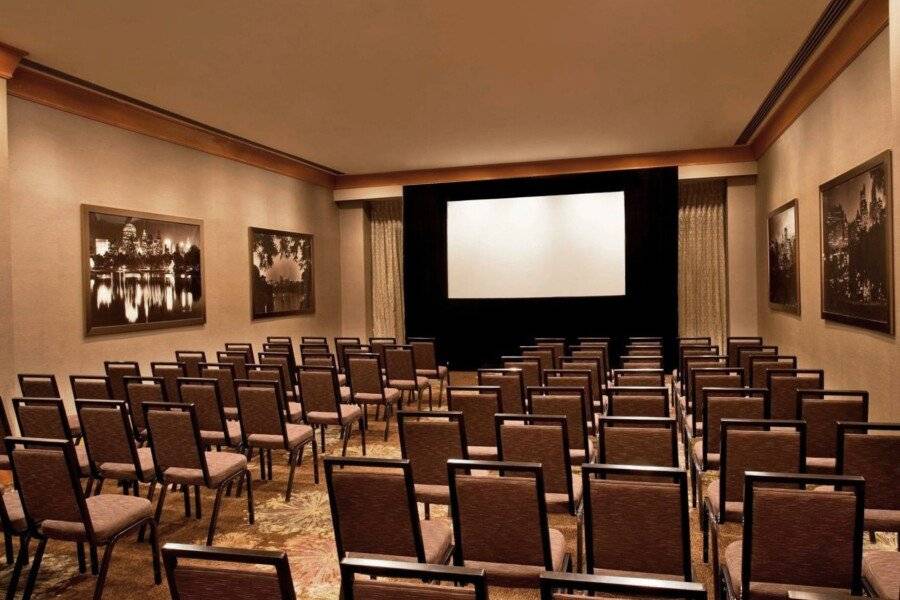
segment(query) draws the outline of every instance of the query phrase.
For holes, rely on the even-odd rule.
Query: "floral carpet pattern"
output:
[[[214,542],[217,546],[284,550],[289,556],[298,600],[333,600],[338,598],[339,573],[324,475],[319,485],[314,485],[309,451],[298,469],[291,500],[285,503],[284,496],[288,468],[286,454],[273,454],[274,478],[270,481],[258,481],[258,467],[255,460],[250,465],[254,475],[255,525],[247,524],[246,498],[225,497]],[[105,598],[119,600],[162,600],[170,597],[166,583],[153,586],[149,544],[137,544],[133,537],[120,542],[115,549],[105,591]],[[67,600],[89,598],[93,593],[95,577],[78,573],[74,544],[53,541],[48,544],[34,596],[38,600],[53,598]],[[180,494],[168,494],[159,534],[162,542],[204,543],[214,492],[204,491],[202,519],[185,517]],[[371,420],[367,440],[368,456],[400,458],[399,441],[394,420],[388,442],[382,442],[383,422]],[[695,578],[711,590],[712,578],[710,565],[701,561],[701,540],[696,509],[691,509],[691,541]],[[569,515],[550,515],[550,526],[565,533],[573,559],[575,555],[576,520]],[[538,598],[537,591],[491,588],[491,599]],[[740,537],[740,526],[732,524],[724,526],[721,533],[720,549]],[[340,442],[336,428],[327,435],[326,454],[340,454]],[[887,549],[896,548],[896,536],[879,533],[877,546]],[[0,567],[0,591],[6,591],[12,568],[2,563]],[[354,429],[348,448],[348,455],[361,455],[358,434]],[[434,506],[431,518],[446,518],[446,508]],[[454,384],[475,378],[453,373]],[[104,492],[113,493],[113,485],[107,485]],[[19,592],[24,586],[24,573]],[[146,495],[146,485],[141,492]]]

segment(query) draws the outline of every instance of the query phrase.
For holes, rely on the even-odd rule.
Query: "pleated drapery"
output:
[[[403,201],[398,199],[371,202],[369,206],[373,325],[373,335],[377,337],[396,337],[399,343],[405,336],[405,327],[403,289]]]

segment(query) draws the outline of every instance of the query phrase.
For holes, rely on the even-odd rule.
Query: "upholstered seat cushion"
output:
[[[248,436],[248,445],[251,447],[273,449],[284,449],[295,448],[301,444],[310,440],[314,437],[313,429],[307,425],[286,423],[287,447],[285,447],[285,440],[282,435],[266,434],[252,434]]]
[[[418,390],[425,389],[429,384],[428,378],[421,376],[417,376],[415,381],[403,379],[392,379],[387,382],[392,387],[394,387],[403,390]]]
[[[584,449],[570,449],[570,459],[573,466],[579,466],[584,463],[591,462],[594,456],[594,446],[593,441],[590,437],[588,440],[588,449],[587,454]]]
[[[649,579],[653,579],[669,581],[684,581],[684,577],[680,575],[661,573],[655,573],[631,571],[626,571],[610,569],[605,569],[593,568],[593,575],[615,577],[623,577]]]
[[[223,409],[227,419],[238,419],[239,417],[238,409],[235,407],[224,407]]]
[[[452,531],[448,522],[440,519],[420,520],[420,526],[425,556],[425,562],[431,564],[444,564],[449,555],[452,544]],[[347,558],[358,558],[407,561],[416,561],[416,557],[412,556],[376,555],[378,554],[348,552]]]
[[[70,431],[72,435],[77,437],[81,435],[81,426],[80,421],[77,414],[67,414],[67,420]]]
[[[864,552],[862,566],[863,576],[868,582],[877,598],[898,598],[900,594],[900,552],[888,550],[873,550]]]
[[[498,454],[497,447],[493,446],[467,446],[467,452],[470,460],[497,460]]]
[[[449,486],[436,484],[415,484],[415,495],[418,502],[447,505],[449,504]]]
[[[352,393],[350,388],[342,384],[339,389],[341,402],[346,403],[350,403],[352,400]]]
[[[465,567],[469,568],[484,569],[490,585],[509,587],[535,587],[540,576],[545,570],[544,565],[525,565],[489,562],[470,560],[465,560]],[[562,571],[566,553],[566,544],[564,536],[559,530],[549,529],[550,549],[552,561],[553,571]]]
[[[140,521],[152,516],[152,506],[150,501],[145,498],[115,494],[103,494],[86,498],[85,503],[97,541],[103,542]],[[51,538],[76,541],[88,539],[83,522],[46,520],[41,523],[40,528],[42,534]]]
[[[382,403],[383,400],[381,395],[376,393],[371,393],[359,392],[355,394],[353,399],[358,402],[367,403]],[[384,401],[391,403],[399,401],[401,394],[399,389],[391,387],[384,387]]]
[[[120,463],[106,462],[98,465],[101,476],[106,479],[121,480],[131,480],[140,479],[145,481],[150,479],[153,475],[154,471],[154,464],[151,449],[147,447],[137,449],[137,456],[141,470],[140,477],[137,477],[135,467],[132,463]]]
[[[288,410],[288,420],[291,421],[296,422],[300,420],[302,416],[302,408],[299,402],[287,402]]]
[[[437,370],[429,369],[417,369],[416,371],[417,375],[433,378],[442,379],[447,378],[448,374],[448,370],[446,366],[442,366],[438,365]]]
[[[311,424],[339,424],[338,413],[334,412],[314,411],[307,414],[307,422]],[[342,420],[345,424],[355,421],[361,418],[362,412],[358,405],[344,404],[340,406]]]
[[[9,524],[15,533],[24,532],[27,527],[27,525],[19,494],[13,489],[0,490],[0,499],[3,503],[10,522]]]
[[[247,460],[244,455],[232,452],[205,452],[209,475],[209,486],[215,487],[225,480],[237,473],[246,470]],[[190,485],[205,485],[201,469],[170,467],[164,471],[164,478],[166,483],[178,483]]]
[[[817,474],[834,474],[836,467],[836,459],[832,457],[806,457],[806,467],[808,473]]]
[[[864,529],[873,531],[894,532],[900,532],[900,510],[878,509],[865,509],[864,514]]]
[[[225,432],[213,430],[201,430],[201,438],[204,443],[211,445],[225,444],[230,445],[236,445],[240,444],[242,440],[241,435],[241,427],[239,421],[226,421],[226,425],[228,434],[228,441],[225,440]]]
[[[337,377],[339,386],[346,386],[347,380],[346,374],[341,373],[337,375]]]
[[[731,586],[737,597],[751,597],[755,599],[763,599],[782,600],[787,597],[789,591],[808,591],[820,593],[828,593],[832,592],[846,596],[849,590],[838,588],[808,586],[789,583],[761,582],[751,581],[750,588],[750,595],[741,593],[742,541],[735,541],[728,545],[724,553],[723,564],[727,569]]]
[[[4,454],[0,454],[0,470],[11,470],[11,466],[10,461],[8,455]]]
[[[688,434],[692,434],[694,430],[693,427],[693,416],[690,414],[685,414],[684,419],[684,428]],[[703,427],[703,421],[698,421],[696,426],[696,430],[698,435],[702,435]]]
[[[739,501],[725,501],[724,514],[720,515],[720,484],[719,480],[715,480],[708,484],[705,490],[705,495],[710,501],[714,513],[713,517],[719,517],[718,521],[728,521],[733,522],[741,520],[743,515],[743,503]]]
[[[555,493],[551,492],[545,494],[546,505],[548,512],[555,513],[562,513],[569,511],[569,497],[567,493]],[[580,479],[573,481],[573,499],[575,508],[580,504],[583,494],[583,488]]]
[[[703,439],[694,439],[692,445],[692,453],[695,463],[699,468],[703,468]],[[720,454],[709,452],[707,455],[707,469],[718,469],[720,462]]]

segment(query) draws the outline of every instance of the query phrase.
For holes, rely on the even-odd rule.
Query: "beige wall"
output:
[[[12,288],[10,274],[10,196],[8,182],[8,153],[6,80],[0,77],[0,397],[8,401],[12,393],[12,382],[14,370],[13,322],[12,303]]]
[[[797,354],[801,366],[824,368],[829,388],[864,388],[871,392],[870,418],[898,420],[900,416],[896,370],[900,364],[900,348],[895,337],[823,320],[820,315],[820,288],[819,185],[893,146],[896,155],[900,148],[892,143],[897,139],[892,121],[889,35],[884,31],[872,43],[791,126],[759,161],[757,231],[758,296],[760,334],[787,354]],[[771,210],[794,198],[799,198],[801,301],[802,317],[770,310],[767,299],[766,216]],[[900,211],[895,198],[894,223],[895,238],[900,229],[898,218]]]
[[[340,234],[338,214],[331,191],[262,170],[80,118],[18,99],[10,99],[9,113],[12,238],[12,291],[13,295],[15,371],[51,372],[64,379],[71,373],[101,373],[104,359],[138,359],[146,369],[150,360],[172,360],[174,349],[198,349],[212,352],[228,341],[251,341],[258,345],[268,335],[336,335],[340,330]],[[115,207],[204,219],[207,325],[87,338],[83,335],[80,229],[80,203]],[[250,321],[248,230],[250,225],[314,233],[316,311],[314,315]]]
[[[728,317],[729,335],[734,336],[757,335],[758,328],[757,311],[756,217],[756,177],[748,175],[741,177],[732,177],[727,180],[727,252],[728,274]]]

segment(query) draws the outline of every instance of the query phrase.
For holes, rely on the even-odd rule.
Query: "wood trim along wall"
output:
[[[768,149],[830,84],[869,44],[888,25],[889,13],[888,0],[864,0],[848,19],[807,70],[759,129],[750,143],[755,159],[761,157]]]
[[[430,169],[355,175],[337,175],[335,189],[421,184],[539,176],[658,167],[747,162],[755,160],[750,146],[728,146],[730,147],[684,150],[639,154],[567,159],[487,165]]]
[[[12,46],[0,42],[0,78],[10,79],[13,75],[21,61],[28,53]]]
[[[166,112],[111,92],[107,93],[100,89],[33,68],[30,64],[20,66],[8,83],[6,92],[10,95],[83,117],[232,160],[328,188],[334,188],[335,172],[311,165],[299,158],[254,143]]]

